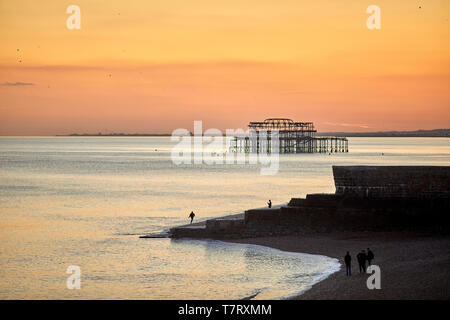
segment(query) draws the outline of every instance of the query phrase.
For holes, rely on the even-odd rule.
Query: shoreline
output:
[[[207,238],[201,239],[195,239],[187,238],[184,240],[206,241],[210,241],[217,242],[230,245],[241,246],[246,247],[244,248],[252,247],[256,250],[262,250],[265,252],[269,251],[271,254],[280,255],[284,255],[319,256],[323,258],[331,259],[336,260],[336,259],[323,255],[312,254],[303,252],[299,252],[283,250],[271,246],[254,243],[243,242],[239,241],[230,241],[222,239],[211,239]],[[270,300],[290,300],[294,299],[298,296],[308,291],[315,285],[321,282],[340,270],[342,269],[342,265],[338,262],[336,262],[340,265],[336,265],[337,271],[331,269],[320,273],[321,275],[319,279],[315,279],[313,284],[309,285],[304,288],[300,290],[296,290],[291,293],[282,295],[275,298],[269,298],[265,297],[263,300],[269,299]],[[256,293],[238,300],[253,300],[253,298],[258,297],[256,300],[259,300],[260,293],[266,294],[265,289],[259,291]]]
[[[450,299],[450,237],[425,234],[398,232],[340,232],[336,233],[293,235],[220,240],[227,242],[261,245],[285,251],[322,255],[332,258],[336,258],[342,264],[341,269],[315,284],[309,289],[290,299],[296,300],[334,300],[347,299],[354,300],[365,299],[376,300],[391,299],[398,300],[421,299],[435,299],[446,300]],[[360,251],[369,247],[376,254],[373,264],[381,266],[381,290],[367,290],[366,281],[370,274],[360,274],[356,260],[356,254]],[[352,258],[352,276],[346,277],[343,259],[346,251],[350,251]]]

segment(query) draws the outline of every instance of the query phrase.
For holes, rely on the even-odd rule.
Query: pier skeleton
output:
[[[272,140],[273,133],[277,133],[278,137],[278,148],[279,153],[339,153],[348,152],[348,139],[344,137],[323,137],[315,136],[316,131],[312,122],[294,122],[293,120],[285,118],[270,118],[260,122],[250,122],[248,126],[249,130],[249,134],[239,135],[234,137],[231,142],[230,149],[233,152],[258,153],[262,152],[271,153],[275,151],[275,146]]]

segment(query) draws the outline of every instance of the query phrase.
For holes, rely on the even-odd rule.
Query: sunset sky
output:
[[[313,121],[319,131],[366,131],[450,128],[450,0],[369,0],[314,1],[292,0],[127,0],[56,0],[0,0],[0,135],[48,135],[89,132],[166,133],[178,128],[192,129],[194,120],[204,120],[203,128],[245,128],[249,121],[260,121],[270,117],[287,117],[299,121]],[[68,30],[66,8],[73,3],[81,8],[81,30]],[[366,25],[368,5],[378,5],[381,9],[381,30],[369,30]]]

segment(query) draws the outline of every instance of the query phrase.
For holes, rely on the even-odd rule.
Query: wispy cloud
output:
[[[353,123],[355,124],[347,123],[338,123],[328,122],[324,122],[324,124],[334,126],[348,127],[365,128],[372,128],[369,125],[365,124],[359,124]]]
[[[56,71],[61,71],[65,72],[70,71],[122,70],[133,69],[135,70],[173,68],[187,67],[197,68],[202,67],[209,68],[214,66],[227,68],[232,67],[263,67],[272,68],[276,66],[293,68],[291,63],[280,62],[245,60],[235,60],[229,59],[227,60],[195,61],[182,61],[160,62],[151,62],[145,61],[134,63],[121,60],[116,60],[102,61],[94,60],[90,61],[91,64],[78,65],[76,64],[44,65],[29,65],[25,66],[5,65],[0,64],[0,71],[19,70]]]
[[[35,83],[21,82],[4,82],[6,83],[2,83],[1,86],[33,86],[34,84]]]
[[[289,95],[299,95],[310,94],[313,92],[305,91],[299,91],[301,90],[295,91],[296,90],[292,91],[288,91],[284,92],[284,94]]]

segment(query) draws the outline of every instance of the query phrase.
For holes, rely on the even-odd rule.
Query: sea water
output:
[[[196,221],[241,212],[246,209],[265,206],[269,198],[275,204],[285,203],[293,197],[302,197],[309,193],[334,192],[331,165],[450,165],[450,138],[349,138],[349,154],[298,154],[280,155],[279,172],[274,175],[260,175],[260,165],[239,164],[219,165],[175,165],[170,158],[174,144],[169,137],[2,137],[0,141],[0,299],[247,299],[281,299],[300,293],[339,269],[338,260],[323,256],[284,252],[266,247],[206,240],[139,239],[140,235],[163,232],[173,226],[188,223],[188,213],[195,211]],[[78,266],[81,271],[81,289],[67,289],[68,266]]]

